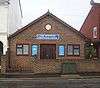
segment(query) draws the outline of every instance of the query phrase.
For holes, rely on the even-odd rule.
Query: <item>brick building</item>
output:
[[[92,4],[92,7],[90,11],[83,24],[80,30],[80,32],[90,39],[91,39],[92,42],[94,47],[96,48],[96,57],[99,58],[100,58],[100,3],[96,3],[92,1],[91,6]]]
[[[83,60],[85,59],[84,52],[84,46],[87,39],[85,39],[87,38],[75,29],[55,16],[49,12],[47,12],[47,13],[40,17],[24,27],[13,34],[8,38],[9,44],[8,54],[8,58],[7,63],[8,61],[7,68],[8,69],[14,71],[21,71],[37,73],[60,73],[62,64],[63,63],[69,60],[70,61],[72,61],[69,63],[73,63],[72,68],[72,69],[75,68],[74,64],[75,60],[76,62],[79,60]]]

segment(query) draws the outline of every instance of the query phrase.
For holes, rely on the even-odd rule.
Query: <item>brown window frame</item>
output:
[[[80,45],[81,44],[67,44],[67,56],[80,56]],[[71,45],[73,48],[72,52],[73,54],[72,55],[68,55],[68,46]],[[79,49],[79,55],[75,55],[74,52],[75,49]],[[75,48],[75,46],[78,46],[79,48]]]
[[[29,44],[16,44],[16,54],[17,56],[28,56],[29,55],[29,51],[30,51]],[[23,47],[24,45],[28,45],[28,54],[24,54],[24,52],[23,52]],[[18,47],[17,47],[18,45],[22,45],[21,49],[22,48],[22,54],[17,54],[17,49],[18,49]],[[20,48],[20,47],[19,48]]]

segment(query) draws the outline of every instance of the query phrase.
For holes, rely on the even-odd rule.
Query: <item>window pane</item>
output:
[[[69,55],[73,55],[73,45],[68,45],[68,50],[67,54]]]
[[[18,48],[20,49],[17,49],[17,55],[22,54],[22,49]]]
[[[79,55],[79,51],[80,53],[79,49],[74,49],[74,55]]]
[[[38,51],[38,46],[36,45],[32,45],[32,55],[35,56],[37,55]]]
[[[29,54],[29,46],[27,45],[23,45],[23,54]]]
[[[93,30],[93,38],[97,38],[97,27],[94,27]]]
[[[74,45],[74,55],[79,55],[80,53],[80,49],[79,45]]]
[[[17,45],[17,48],[22,48],[22,45]]]
[[[17,47],[17,55],[23,54],[22,53],[22,45],[17,45],[16,49]]]
[[[59,48],[59,56],[64,56],[65,52],[65,50],[64,45],[60,45]]]

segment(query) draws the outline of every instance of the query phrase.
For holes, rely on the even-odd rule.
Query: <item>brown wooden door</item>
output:
[[[49,45],[51,44],[43,44],[41,45],[40,46],[40,59],[55,59],[56,57],[56,45],[55,44]]]

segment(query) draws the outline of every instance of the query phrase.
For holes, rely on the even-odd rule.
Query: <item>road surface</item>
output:
[[[57,77],[53,78],[52,77],[50,78],[4,78],[0,79],[0,88],[100,88],[100,78],[85,79],[70,79]]]

